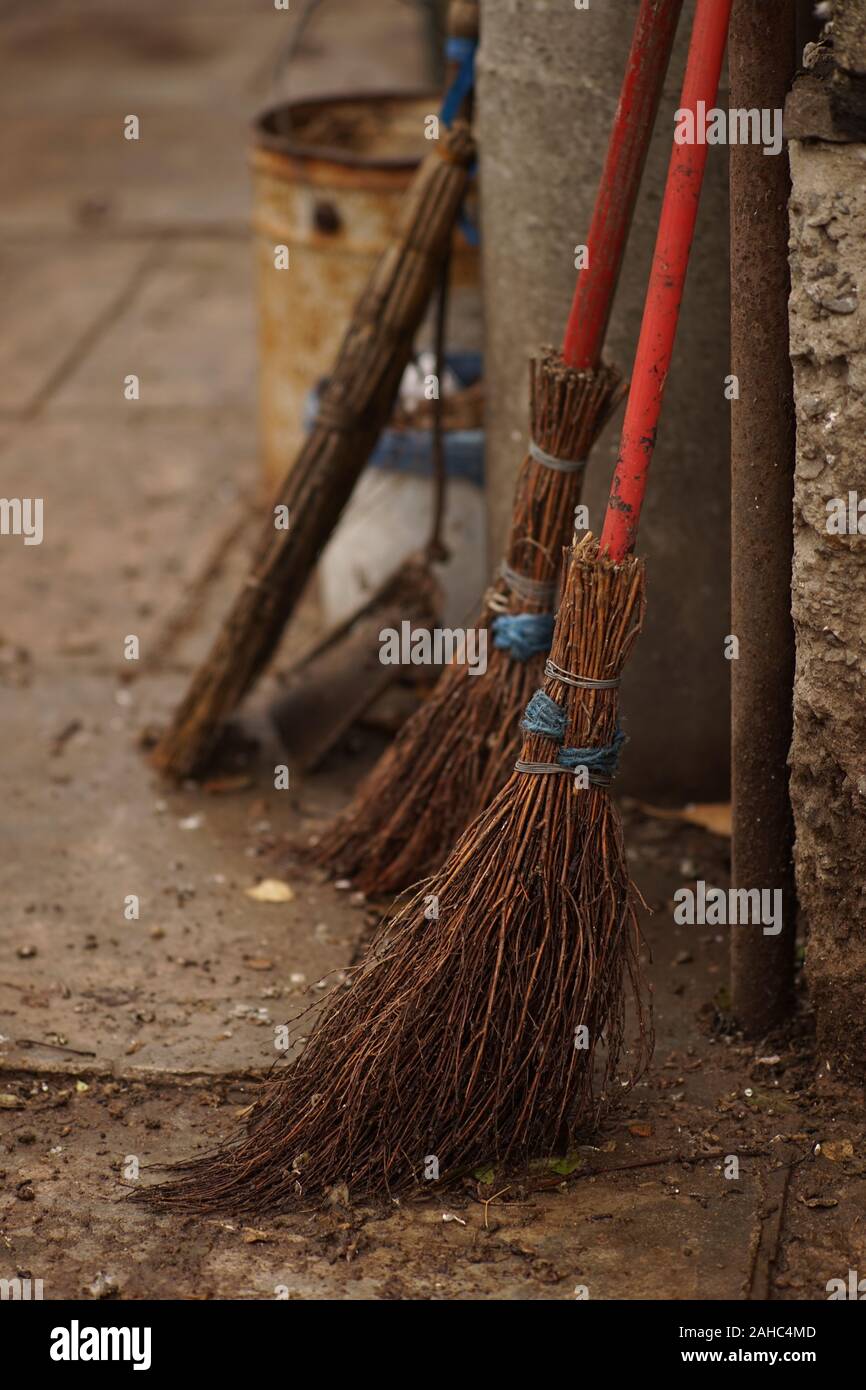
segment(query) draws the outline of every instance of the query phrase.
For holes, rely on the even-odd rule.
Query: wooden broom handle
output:
[[[599,548],[617,563],[633,550],[654,447],[665,383],[669,369],[708,151],[706,143],[679,144],[674,140],[618,455]],[[698,120],[698,101],[706,112],[715,106],[733,0],[698,0],[679,110],[694,112],[695,132],[704,133]]]
[[[479,0],[452,0],[448,6],[446,31],[449,36],[477,39],[479,31]]]
[[[588,264],[579,276],[561,350],[566,363],[579,370],[598,366],[620,269],[683,0],[641,0],[588,235]]]

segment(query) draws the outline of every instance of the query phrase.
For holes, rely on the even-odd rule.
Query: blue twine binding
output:
[[[539,689],[532,696],[527,706],[520,726],[528,733],[538,734],[560,744],[563,740],[566,727],[566,711],[543,691]]]
[[[459,65],[451,84],[444,96],[440,112],[440,120],[445,124],[450,126],[460,108],[464,99],[474,85],[474,69],[477,46],[476,39],[453,37],[446,40],[445,51],[446,62],[454,62]]]
[[[559,747],[556,764],[565,769],[572,770],[579,767],[586,767],[591,779],[599,778],[606,782],[614,777],[618,769],[620,752],[626,740],[626,736],[618,725],[611,745],[591,748]],[[532,695],[520,724],[524,731],[536,734],[561,744],[565,735],[567,720],[566,710],[543,691],[539,690]]]
[[[458,216],[458,226],[470,247],[477,248],[480,244],[480,232],[478,227],[470,218],[464,207],[461,209]]]
[[[463,37],[452,37],[447,39],[445,46],[445,60],[459,64],[453,80],[444,97],[440,112],[440,119],[445,125],[450,126],[475,82],[475,60],[477,49],[477,40]],[[464,205],[458,215],[458,224],[468,243],[475,248],[481,243],[478,227],[470,220]],[[473,177],[477,167],[474,163],[469,172]]]
[[[514,659],[525,662],[534,655],[549,650],[554,628],[554,619],[551,613],[532,614],[528,613],[508,614],[499,614],[491,623],[494,647],[508,651]]]
[[[606,780],[610,780],[615,776],[618,769],[620,751],[627,737],[617,726],[612,745],[593,748],[560,748],[557,757],[558,764],[570,770],[579,767],[585,767],[590,775],[594,774]]]

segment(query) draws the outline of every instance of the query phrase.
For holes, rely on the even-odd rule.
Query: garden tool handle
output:
[[[680,14],[683,0],[641,0],[587,240],[588,264],[579,274],[561,351],[567,363],[576,370],[598,366],[641,179]]]
[[[450,0],[447,13],[446,31],[449,36],[473,39],[477,39],[479,31],[479,0]]]
[[[693,142],[680,144],[674,139],[617,461],[600,541],[600,550],[617,563],[633,550],[654,447],[664,388],[670,364],[708,150],[701,125],[706,114],[715,105],[733,0],[697,0],[679,110],[692,112]]]

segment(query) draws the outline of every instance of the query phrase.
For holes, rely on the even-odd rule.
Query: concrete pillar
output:
[[[811,73],[798,80],[785,111],[792,174],[790,334],[797,419],[794,534],[793,607],[797,637],[791,777],[798,896],[808,929],[806,966],[810,996],[815,1006],[821,1062],[862,1081],[866,1064],[866,604],[866,102],[862,94],[866,65],[866,0],[844,0],[835,63],[828,51],[817,51]]]
[[[482,0],[477,116],[482,162],[488,445],[487,457],[491,555],[499,555],[507,528],[514,480],[527,432],[527,357],[542,343],[559,342],[574,289],[574,247],[585,238],[639,0],[591,0],[584,10],[565,0]],[[624,684],[623,705],[630,741],[618,787],[671,801],[728,796],[730,667],[723,650],[729,628],[729,406],[723,390],[729,368],[727,150],[711,148],[700,217],[639,545],[649,564],[649,616]],[[633,360],[685,58],[691,6],[685,8],[608,337],[608,355],[628,373]],[[620,417],[608,427],[591,460],[585,495],[593,529],[598,530],[618,443]],[[723,86],[718,105],[729,104]]]

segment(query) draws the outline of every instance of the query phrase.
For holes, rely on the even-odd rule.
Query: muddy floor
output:
[[[0,248],[8,304],[0,376],[0,445],[4,496],[43,496],[46,534],[40,547],[3,537],[0,657],[4,727],[0,960],[0,1277],[42,1278],[46,1297],[489,1299],[728,1298],[825,1299],[827,1281],[866,1267],[866,1142],[861,1093],[838,1087],[828,1062],[815,1054],[804,998],[781,1035],[747,1044],[732,1031],[727,1011],[725,930],[674,925],[672,892],[697,878],[724,887],[729,846],[723,836],[625,806],[633,874],[646,900],[647,973],[654,992],[657,1041],[652,1071],[567,1162],[381,1209],[336,1206],[252,1225],[154,1216],[122,1201],[130,1185],[151,1180],[149,1165],[192,1154],[231,1132],[274,1056],[274,1032],[353,961],[376,916],[376,906],[323,883],[286,857],[285,840],[310,830],[343,801],[382,743],[372,730],[357,730],[318,775],[279,793],[272,784],[279,752],[267,715],[277,685],[264,680],[244,717],[257,749],[212,783],[167,790],[147,767],[139,741],[164,720],[243,570],[258,494],[253,306],[244,123],[273,83],[274,17],[229,0],[180,14],[165,0],[119,17],[107,0],[48,0],[36,10],[10,4],[1,9],[0,41],[11,77],[0,99],[15,148],[1,175]],[[382,52],[378,3],[330,5],[297,70],[296,89],[421,78],[418,40],[409,8],[387,6],[394,41]],[[118,128],[126,112],[139,111],[153,134],[130,163]],[[282,666],[316,627],[314,595],[275,663]],[[268,877],[289,885],[282,902],[249,895]],[[123,400],[123,376],[141,376],[141,400]],[[140,663],[123,660],[128,636],[140,637]]]

